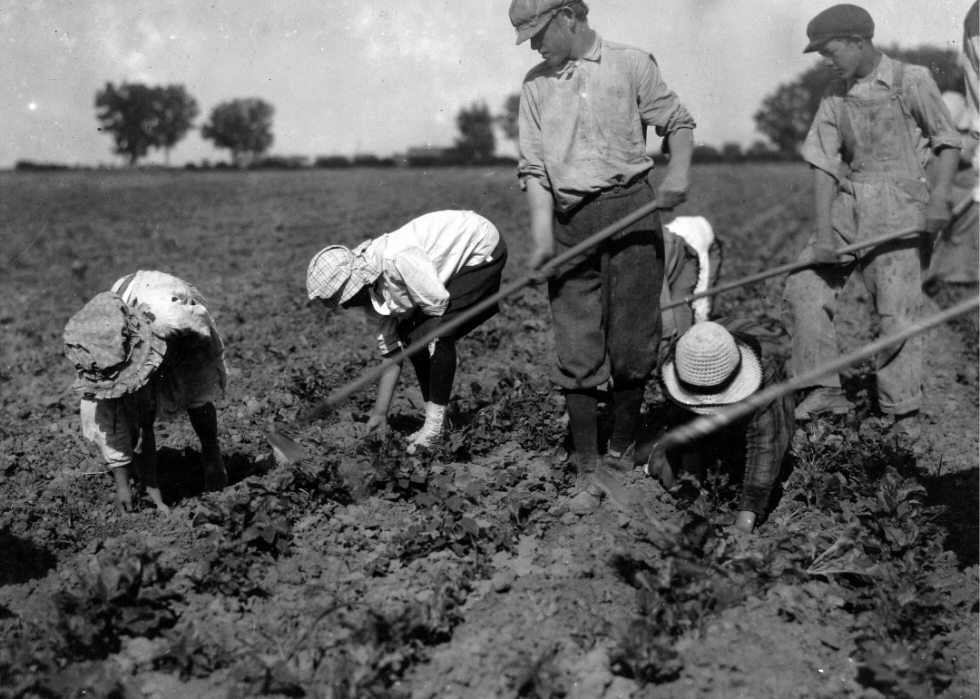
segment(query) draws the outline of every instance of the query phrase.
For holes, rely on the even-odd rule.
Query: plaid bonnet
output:
[[[371,240],[358,246],[352,251],[342,245],[332,245],[325,248],[314,256],[309,265],[307,275],[307,292],[311,300],[318,299],[327,306],[337,306],[351,299],[362,287],[373,284],[383,271],[367,250]]]

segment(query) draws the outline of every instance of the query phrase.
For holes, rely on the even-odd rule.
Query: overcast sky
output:
[[[93,96],[107,82],[182,83],[201,106],[200,125],[217,103],[240,97],[259,97],[275,105],[274,154],[311,156],[365,152],[386,156],[414,145],[451,145],[455,136],[454,116],[461,107],[481,99],[496,113],[539,57],[525,44],[517,48],[507,14],[508,0],[0,0],[0,125],[0,167],[10,167],[18,159],[79,164],[118,163],[109,137],[98,132]],[[591,0],[590,22],[605,38],[646,48],[655,55],[667,80],[698,121],[696,141],[714,145],[733,140],[746,145],[759,138],[751,117],[764,96],[814,63],[814,57],[801,55],[808,20],[833,0]],[[876,22],[876,42],[907,47],[929,44],[960,49],[963,19],[972,0],[863,0]],[[173,151],[172,162],[228,159],[193,132]]]

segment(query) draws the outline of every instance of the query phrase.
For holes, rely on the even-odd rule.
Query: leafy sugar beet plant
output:
[[[450,550],[461,558],[470,557],[480,569],[486,568],[489,557],[499,550],[514,548],[519,532],[514,522],[501,520],[483,506],[482,499],[498,484],[503,487],[519,478],[516,474],[503,469],[494,483],[474,481],[463,487],[457,485],[453,476],[446,468],[432,463],[431,458],[406,457],[391,441],[380,445],[373,464],[375,476],[374,487],[380,496],[390,500],[407,500],[418,506],[413,522],[393,537],[388,548],[387,557],[375,562],[376,573],[383,573],[388,559],[413,560],[441,550]]]
[[[951,660],[946,657],[942,637],[953,628],[953,611],[935,576],[950,554],[943,551],[941,529],[936,523],[942,508],[925,506],[925,490],[917,478],[914,456],[891,438],[878,434],[862,435],[861,439],[837,433],[828,434],[829,426],[819,424],[796,449],[796,468],[786,483],[782,506],[773,517],[774,528],[762,528],[756,551],[737,548],[711,505],[725,504],[712,496],[700,498],[695,509],[701,511],[680,528],[660,523],[639,536],[658,547],[660,557],[649,562],[619,555],[611,563],[618,575],[638,589],[639,615],[623,634],[613,655],[613,670],[645,682],[664,682],[677,678],[684,664],[676,642],[684,636],[697,635],[711,616],[749,594],[772,601],[789,616],[809,615],[819,623],[821,602],[804,592],[818,580],[828,586],[843,613],[850,615],[856,658],[861,664],[857,680],[890,696],[913,697],[939,692],[951,682]]]
[[[748,592],[753,575],[752,562],[735,553],[731,538],[717,521],[694,513],[682,527],[654,520],[647,528],[640,526],[638,538],[656,546],[660,556],[651,562],[621,554],[612,556],[610,565],[617,576],[637,589],[638,614],[620,635],[610,656],[614,673],[631,677],[642,684],[667,682],[676,679],[684,667],[683,658],[677,648],[683,638],[701,636],[707,622],[724,609],[739,602]]]
[[[442,455],[453,460],[488,454],[505,442],[515,441],[526,451],[547,452],[564,437],[565,427],[562,421],[563,409],[554,399],[550,384],[535,381],[525,373],[511,370],[509,374],[501,377],[488,391],[475,382],[470,385],[470,395],[457,401],[453,430],[438,450]]]
[[[178,617],[171,605],[181,597],[165,587],[172,574],[158,567],[155,554],[143,553],[100,567],[83,581],[78,592],[60,591],[54,596],[54,602],[59,614],[59,628],[62,634],[66,656],[71,659],[102,659],[120,650],[122,636],[143,636],[152,638],[175,624]]]
[[[936,523],[944,508],[925,506],[926,494],[912,453],[891,437],[870,431],[859,436],[836,433],[829,425],[818,423],[796,449],[800,466],[786,484],[786,499],[806,506],[808,519],[787,527],[769,550],[782,552],[772,556],[772,564],[782,556],[778,569],[832,581],[852,618],[856,657],[860,664],[857,681],[893,696],[910,697],[937,692],[950,683],[950,662],[945,658],[942,638],[952,627],[952,608],[939,587],[937,572],[950,558],[943,548],[944,530]]]
[[[257,581],[266,567],[279,558],[289,554],[292,540],[292,525],[295,518],[307,513],[313,508],[332,502],[346,504],[351,501],[350,493],[336,474],[336,464],[329,459],[317,466],[295,465],[280,475],[270,488],[258,483],[246,483],[241,490],[218,499],[201,503],[194,513],[193,522],[195,526],[208,526],[213,530],[201,548],[204,560],[203,572],[194,579],[196,589],[242,598],[268,594]]]

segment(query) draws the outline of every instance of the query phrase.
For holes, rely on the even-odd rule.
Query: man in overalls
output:
[[[852,271],[858,269],[872,299],[882,335],[887,336],[907,328],[917,320],[921,301],[921,274],[935,235],[950,220],[950,183],[956,167],[961,140],[928,69],[891,60],[872,45],[874,22],[868,13],[858,6],[843,4],[824,10],[809,23],[807,52],[817,51],[839,76],[823,97],[801,153],[813,171],[816,230],[799,258],[817,265],[790,276],[783,297],[783,318],[793,337],[789,374],[798,377],[837,358],[838,350],[834,322],[838,297]],[[922,338],[917,336],[879,354],[876,360],[877,401],[882,412],[895,420],[890,430],[914,441],[919,437],[918,412],[921,402]],[[847,413],[849,406],[837,374],[814,380],[805,399],[798,405],[796,417],[804,420],[822,413]],[[843,245],[905,230],[929,234],[905,238],[840,258],[834,251]],[[938,160],[937,175],[931,192],[923,170],[932,150]]]

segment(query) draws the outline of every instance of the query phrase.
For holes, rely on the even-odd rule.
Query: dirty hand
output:
[[[387,416],[373,413],[365,425],[364,437],[372,437],[378,439],[382,438],[387,431]]]
[[[940,198],[932,198],[926,209],[926,231],[930,233],[938,233],[944,230],[951,220],[952,215],[951,208],[947,200]]]
[[[658,479],[665,490],[669,490],[677,483],[671,467],[667,460],[665,450],[659,441],[653,446],[644,468],[645,473],[653,478]]]
[[[670,183],[666,181],[656,190],[655,197],[661,209],[666,210],[671,210],[685,202],[687,198],[687,188]]]
[[[549,246],[535,245],[530,254],[527,261],[527,267],[532,270],[537,270],[554,256],[554,249],[553,245]]]

